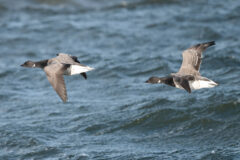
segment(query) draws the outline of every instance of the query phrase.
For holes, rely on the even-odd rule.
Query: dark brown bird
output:
[[[163,83],[177,88],[184,89],[191,94],[191,90],[195,90],[203,88],[211,88],[216,86],[218,84],[213,81],[205,77],[202,77],[199,72],[202,59],[202,52],[207,48],[210,46],[215,45],[215,41],[211,41],[206,43],[198,44],[189,48],[182,53],[182,55],[183,59],[182,64],[178,72],[177,73],[173,73],[166,77],[158,78],[160,77],[152,77],[150,78],[145,82],[154,84],[157,83]]]
[[[67,94],[66,87],[64,81],[63,75],[72,75],[81,74],[87,80],[87,76],[85,72],[93,70],[93,68],[83,65],[78,61],[77,57],[73,56],[63,53],[59,53],[55,58],[39,61],[38,62],[28,61],[21,65],[23,67],[36,68],[40,68],[44,70],[46,74],[47,78],[52,86],[63,102],[67,102]]]

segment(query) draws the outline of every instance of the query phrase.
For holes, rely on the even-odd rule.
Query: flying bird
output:
[[[27,61],[20,66],[24,67],[35,68],[39,68],[43,69],[46,74],[48,80],[52,86],[53,88],[62,100],[64,102],[68,101],[67,100],[67,93],[63,75],[72,75],[81,74],[86,80],[87,78],[86,72],[93,70],[93,68],[86,66],[82,64],[78,61],[77,57],[67,54],[63,53],[59,53],[56,57],[49,59],[36,62],[31,61]]]
[[[214,87],[218,85],[217,83],[205,77],[201,76],[199,71],[202,60],[202,52],[207,48],[210,46],[215,45],[215,44],[216,43],[213,41],[209,42],[195,45],[189,48],[182,53],[183,61],[182,59],[182,64],[178,72],[177,73],[173,73],[165,77],[160,77],[162,78],[156,77],[151,77],[145,82],[155,84],[159,83],[163,83],[177,88],[184,89],[188,92],[191,93],[192,90],[195,90],[203,88],[210,88]]]

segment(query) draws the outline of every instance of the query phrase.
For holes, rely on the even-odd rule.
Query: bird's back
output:
[[[76,64],[80,64],[76,62],[75,62],[70,55],[63,53],[59,53],[57,57],[54,58],[54,60],[56,60],[61,63],[67,64],[71,64],[75,65]]]

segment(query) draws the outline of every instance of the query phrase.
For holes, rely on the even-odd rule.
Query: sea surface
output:
[[[240,160],[240,0],[97,0],[0,0],[0,160],[139,160]],[[203,54],[201,74],[218,83],[218,87],[194,91],[190,94],[185,91],[161,84],[155,85],[144,83],[151,76],[164,76],[170,73],[177,72],[181,64],[183,50],[195,44],[214,40],[216,45],[207,49]],[[42,70],[19,67],[27,60],[37,61],[54,57],[61,52],[77,56],[82,63],[96,69],[88,73],[87,81],[79,75],[73,76],[65,76],[65,80],[69,98],[67,103],[63,103],[51,86]]]

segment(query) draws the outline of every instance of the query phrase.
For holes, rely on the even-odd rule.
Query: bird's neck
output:
[[[47,67],[48,60],[42,60],[44,61],[34,62],[34,68],[42,68],[43,69],[46,65]]]
[[[160,79],[160,83],[162,83],[175,87],[175,85],[173,81],[173,77],[172,76],[168,76],[166,77],[158,78]]]

